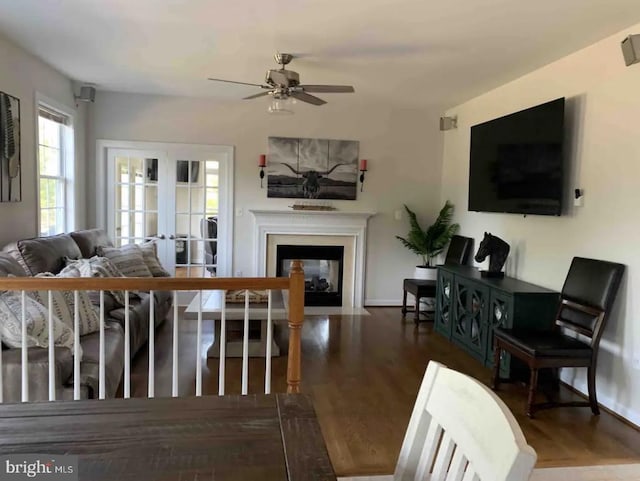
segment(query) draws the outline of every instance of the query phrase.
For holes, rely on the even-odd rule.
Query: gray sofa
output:
[[[103,230],[93,229],[48,237],[20,240],[5,247],[0,255],[0,275],[32,276],[44,272],[58,273],[64,267],[64,258],[89,258],[96,255],[97,246],[112,246],[111,241]],[[105,323],[106,397],[114,397],[122,380],[124,361],[124,309],[108,302],[104,309],[107,313]],[[99,331],[80,337],[83,354],[81,365],[81,398],[97,398],[99,382]],[[149,310],[150,296],[140,292],[137,297],[130,297],[130,334],[131,356],[132,358],[148,340],[149,328]],[[21,384],[21,349],[2,345],[3,392],[5,402],[20,402]],[[41,348],[29,348],[29,392],[31,401],[48,399],[48,350]],[[56,348],[56,399],[71,399],[73,395],[73,355],[67,348]],[[155,327],[161,324],[171,307],[172,299],[171,293],[156,290],[155,315]]]

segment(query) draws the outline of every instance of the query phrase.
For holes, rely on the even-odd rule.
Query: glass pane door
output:
[[[113,159],[115,163],[114,208],[112,212],[115,229],[114,244],[118,246],[133,243],[140,243],[158,237],[158,158],[147,158],[135,155],[115,155]]]
[[[215,160],[175,160],[175,231],[174,235],[175,245],[175,277],[215,277],[217,272],[219,203],[219,162]]]
[[[127,144],[140,144],[141,148],[108,147],[107,152],[106,211],[107,231],[117,246],[157,239],[158,257],[166,270],[177,277],[202,277],[229,276],[231,271],[231,234],[233,230],[233,149],[226,146],[211,146],[180,144],[149,143],[149,149],[143,148],[144,143],[127,142]]]

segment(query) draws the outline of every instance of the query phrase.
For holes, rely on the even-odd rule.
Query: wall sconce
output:
[[[263,180],[265,175],[264,173],[264,169],[266,166],[266,155],[262,153],[259,157],[259,161],[258,165],[260,169],[259,177],[260,177],[261,188],[263,188]]]
[[[365,179],[365,172],[367,172],[367,160],[365,159],[361,159],[360,164],[360,169],[359,169],[361,173],[359,178],[361,185],[361,193],[363,190],[363,186]]]

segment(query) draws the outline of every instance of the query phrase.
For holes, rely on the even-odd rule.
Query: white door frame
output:
[[[153,151],[163,151],[167,157],[174,158],[187,152],[217,153],[221,158],[219,176],[221,213],[224,217],[224,221],[220,226],[223,233],[217,238],[223,242],[218,244],[218,258],[222,260],[217,269],[219,277],[232,277],[234,217],[234,146],[157,142],[105,140],[100,138],[96,143],[96,186],[97,190],[96,217],[97,227],[107,230],[108,195],[107,186],[108,173],[107,169],[108,149],[119,149]]]

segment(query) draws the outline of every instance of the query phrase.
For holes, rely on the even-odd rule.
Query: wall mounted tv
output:
[[[469,211],[549,215],[561,215],[563,190],[564,97],[556,100],[471,127],[470,171],[469,180]]]

